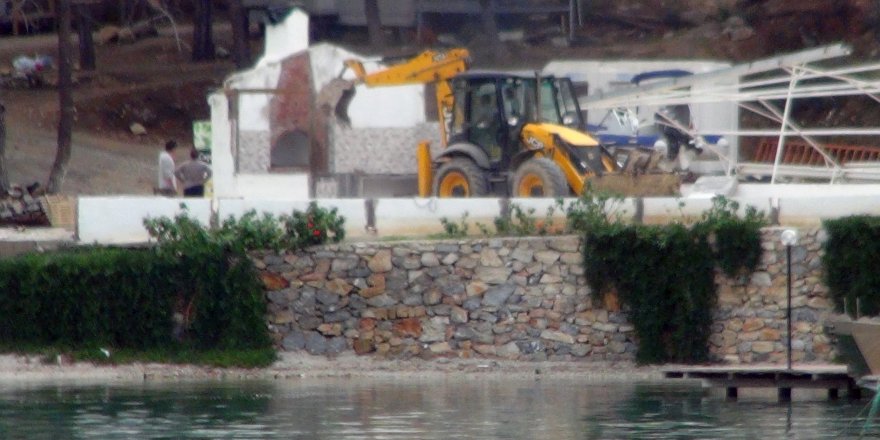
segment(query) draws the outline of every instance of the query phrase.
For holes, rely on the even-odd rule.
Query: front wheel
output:
[[[440,166],[435,175],[433,186],[433,192],[435,196],[442,197],[479,197],[488,194],[488,186],[485,174],[481,168],[472,160],[465,158],[455,158]]]
[[[557,197],[569,195],[569,189],[565,178],[561,170],[552,160],[545,158],[533,158],[528,160],[518,167],[514,175],[512,183],[513,187],[512,194],[516,197]]]

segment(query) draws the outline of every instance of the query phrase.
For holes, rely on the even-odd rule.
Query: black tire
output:
[[[557,197],[568,196],[570,192],[566,179],[561,170],[552,160],[543,157],[529,159],[519,166],[513,176],[511,192],[513,197]]]
[[[438,197],[480,197],[488,194],[488,184],[485,173],[475,162],[468,158],[460,157],[451,160],[441,165],[435,174],[432,187],[434,195]]]

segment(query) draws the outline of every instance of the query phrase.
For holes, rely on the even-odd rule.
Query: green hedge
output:
[[[837,311],[844,312],[844,301],[847,305],[848,313],[855,315],[857,300],[862,315],[880,315],[880,271],[877,266],[880,261],[880,217],[866,216],[852,216],[833,220],[827,220],[822,223],[828,234],[828,239],[824,244],[824,254],[822,258],[825,279]]]
[[[596,299],[615,291],[628,314],[639,339],[636,360],[640,363],[695,363],[709,360],[709,338],[713,312],[717,298],[715,282],[716,267],[729,277],[736,277],[750,273],[758,264],[761,253],[761,228],[765,223],[764,216],[752,207],[745,208],[741,218],[738,204],[720,196],[713,199],[713,205],[694,225],[673,224],[662,226],[645,226],[625,223],[619,209],[622,199],[607,195],[587,194],[565,210],[571,228],[584,234],[584,266],[586,277]]]
[[[636,360],[641,363],[687,362],[700,362],[708,360],[708,338],[712,321],[711,315],[716,299],[712,252],[704,234],[695,234],[680,224],[666,227],[636,226],[603,227],[585,233],[584,263],[587,279],[597,297],[614,288],[623,304],[629,307],[630,319],[640,340]]]
[[[261,283],[245,254],[227,249],[205,248],[202,252],[175,255],[155,249],[124,249],[89,248],[53,254],[34,254],[0,262],[0,343],[8,346],[57,345],[73,348],[101,346],[137,349],[167,348],[184,345],[206,348],[248,349],[270,346],[264,322],[265,305],[261,297]],[[187,331],[175,337],[173,315],[175,311],[185,311],[189,305],[191,321]]]

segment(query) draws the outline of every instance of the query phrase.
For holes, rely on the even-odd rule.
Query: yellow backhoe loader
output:
[[[358,60],[348,60],[345,65],[355,73],[356,80],[347,84],[350,92],[358,82],[369,87],[409,84],[435,84],[443,150],[432,157],[427,143],[422,143],[417,151],[419,196],[474,197],[497,195],[519,197],[554,197],[581,194],[588,185],[630,196],[668,195],[677,194],[680,183],[678,176],[666,173],[651,173],[657,160],[655,155],[636,152],[615,158],[593,136],[580,130],[584,126],[581,111],[570,79],[545,76],[468,70],[469,52],[461,48],[444,51],[426,51],[408,60],[369,74]]]

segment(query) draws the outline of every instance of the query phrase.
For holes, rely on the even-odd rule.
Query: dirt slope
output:
[[[150,194],[154,185],[157,153],[166,139],[175,138],[183,147],[191,144],[191,121],[210,117],[205,95],[220,86],[223,78],[235,69],[229,61],[191,64],[187,51],[179,52],[170,30],[163,30],[158,37],[141,40],[134,44],[100,46],[97,51],[98,70],[92,73],[76,71],[74,96],[76,112],[72,157],[62,192],[68,194]],[[0,89],[0,99],[7,107],[7,154],[11,182],[22,184],[46,181],[55,153],[58,105],[57,91],[52,85],[38,89],[16,88]],[[51,34],[32,37],[4,38],[0,46],[0,69],[10,66],[12,59],[20,55],[55,54],[57,41]],[[128,127],[134,122],[142,123],[148,132],[144,135],[134,135]],[[186,151],[178,149],[179,160],[185,159]]]

